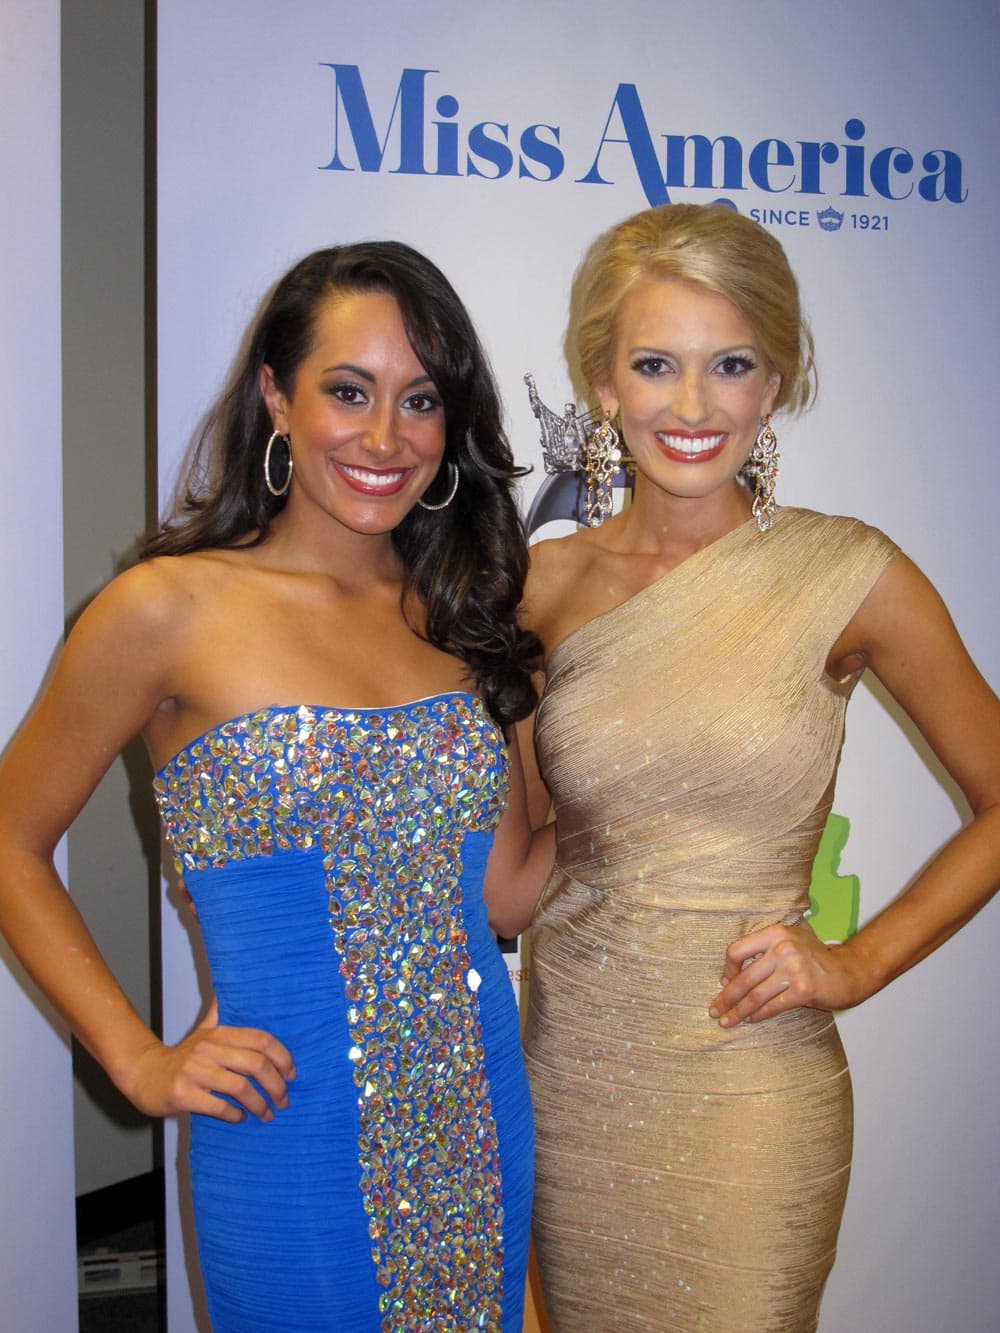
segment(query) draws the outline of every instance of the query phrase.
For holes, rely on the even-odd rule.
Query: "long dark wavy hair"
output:
[[[428,492],[428,503],[447,495],[450,462],[459,472],[458,490],[450,506],[434,512],[415,506],[391,535],[408,577],[403,596],[414,590],[426,607],[426,639],[465,661],[490,713],[502,726],[529,714],[536,699],[530,676],[541,652],[537,638],[520,627],[517,617],[528,561],[526,539],[514,500],[514,481],[523,471],[515,466],[503,426],[501,403],[489,363],[463,303],[438,267],[412,248],[399,242],[367,242],[322,249],[301,260],[278,283],[253,324],[230,381],[205,420],[181,493],[179,512],[142,548],[142,558],[259,544],[287,500],[270,494],[264,482],[263,455],[272,425],[259,385],[262,366],[269,365],[280,392],[292,396],[298,367],[312,350],[317,309],[332,293],[388,293],[397,301],[409,342],[444,403],[446,442],[440,474]]]

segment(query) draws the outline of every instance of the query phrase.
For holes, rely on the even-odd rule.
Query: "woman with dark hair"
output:
[[[29,971],[125,1094],[148,1115],[193,1111],[191,1158],[199,1251],[215,1330],[521,1328],[532,1166],[530,1113],[511,986],[485,917],[483,881],[496,893],[543,876],[552,846],[528,834],[516,748],[507,756],[502,731],[531,710],[535,641],[516,624],[527,555],[512,495],[514,468],[489,367],[464,308],[439,270],[405,244],[365,243],[315,252],[280,280],[255,323],[232,382],[209,417],[187,485],[184,513],[149,542],[143,563],[114,580],[79,619],[51,682],[0,769],[0,924]],[[216,997],[205,1021],[173,1048],[160,1042],[130,1006],[53,871],[52,850],[125,741],[139,732],[156,766],[155,795],[206,942]]]
[[[575,279],[567,346],[583,392],[605,416],[586,447],[590,528],[534,547],[525,614],[544,644],[546,684],[533,735],[558,822],[557,864],[534,914],[526,1051],[537,1126],[536,1238],[546,1297],[556,1329],[798,1333],[815,1328],[822,1289],[833,1260],[851,1163],[852,1090],[833,1012],[861,1003],[944,942],[990,898],[1000,877],[1000,704],[971,661],[935,589],[886,536],[858,520],[778,505],[775,412],[801,409],[813,393],[813,351],[794,276],[779,241],[750,219],[722,206],[673,205],[646,210],[616,225],[592,245]],[[849,696],[868,667],[912,718],[968,800],[973,817],[890,906],[837,947],[819,939],[808,923],[810,872],[831,806]],[[636,469],[633,504],[611,516],[611,482],[620,457],[616,422]],[[508,903],[507,930],[522,929],[532,904],[519,917]]]

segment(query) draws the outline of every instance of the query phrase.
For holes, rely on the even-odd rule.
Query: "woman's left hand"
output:
[[[759,1022],[800,1006],[831,1011],[851,1007],[865,998],[862,982],[851,966],[850,950],[822,943],[805,921],[795,926],[774,925],[741,937],[729,946],[721,979],[722,989],[712,1002],[709,1013],[723,1027],[731,1027],[741,1022]]]

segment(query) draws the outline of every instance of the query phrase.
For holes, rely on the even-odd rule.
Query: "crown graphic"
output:
[[[841,228],[844,218],[844,214],[838,211],[829,205],[827,208],[817,213],[817,220],[822,230],[830,231],[837,231]]]
[[[567,403],[561,416],[539,400],[533,376],[529,373],[524,376],[533,412],[540,425],[542,451],[545,470],[549,474],[582,469],[587,438],[597,429],[601,419],[597,412],[578,413],[574,403]]]

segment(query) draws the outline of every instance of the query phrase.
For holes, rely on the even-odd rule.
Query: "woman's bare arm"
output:
[[[868,665],[910,717],[968,801],[973,817],[935,856],[907,890],[842,946],[823,945],[808,927],[770,927],[735,942],[727,952],[722,989],[709,1011],[726,1027],[744,1020],[756,1022],[798,1005],[833,1010],[859,1004],[940,946],[987,903],[1000,883],[1000,703],[971,660],[939,595],[921,572],[905,557],[897,557],[879,580],[831,653],[831,672],[836,675]]]
[[[287,1100],[286,1080],[292,1073],[291,1055],[269,1033],[216,1027],[212,1017],[176,1047],[165,1047],[140,1017],[119,986],[55,870],[52,857],[57,844],[121,749],[169,698],[172,645],[184,608],[154,566],[141,566],[116,579],[85,612],[71,634],[51,682],[0,765],[0,928],[30,975],[124,1094],[146,1113],[160,1115],[186,1109],[236,1121],[243,1112],[212,1094],[226,1092],[250,1112],[269,1119],[272,1113],[249,1079],[254,1079],[278,1107]]]
[[[523,773],[517,737],[513,734],[508,743],[510,771],[510,789],[507,806],[496,834],[487,867],[484,888],[491,925],[503,938],[514,938],[529,926],[535,907],[552,867],[555,848],[555,826],[550,824],[534,830],[529,819]]]

